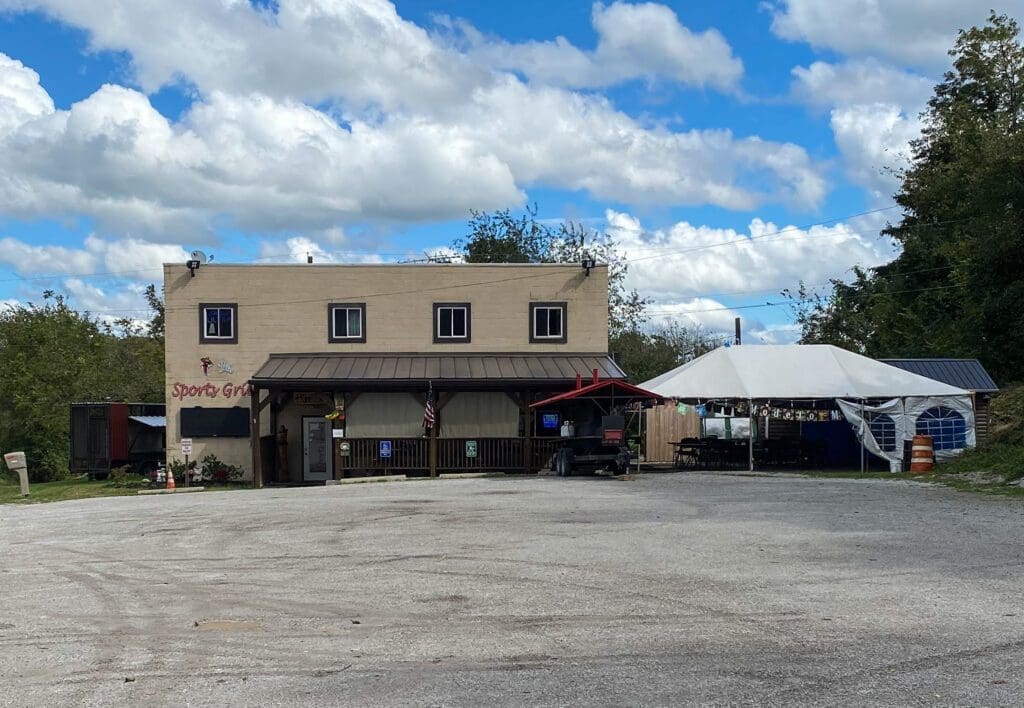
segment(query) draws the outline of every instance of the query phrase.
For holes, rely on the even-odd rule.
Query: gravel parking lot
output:
[[[1024,608],[1021,603],[1024,503],[913,483],[700,474],[648,474],[634,480],[537,478],[450,480],[92,500],[32,506],[0,506],[0,705],[99,705],[133,703],[173,705],[439,705],[763,703],[778,704],[1015,704],[1024,696]]]

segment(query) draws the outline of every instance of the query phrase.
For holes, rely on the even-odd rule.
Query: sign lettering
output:
[[[190,384],[182,382],[175,382],[172,386],[171,397],[183,402],[186,398],[239,398],[251,396],[251,387],[249,383],[235,384],[229,382],[219,386],[210,382],[199,384]]]

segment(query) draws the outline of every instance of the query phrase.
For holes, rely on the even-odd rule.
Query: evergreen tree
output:
[[[951,52],[952,68],[936,88],[925,113],[923,135],[912,143],[912,164],[904,173],[896,201],[905,210],[902,220],[883,231],[900,245],[901,253],[893,262],[870,271],[858,271],[852,284],[834,282],[830,294],[817,298],[805,292],[791,293],[805,342],[829,342],[875,356],[944,356],[977,357],[1002,383],[1020,379],[1024,370],[1024,283],[1020,265],[1024,257],[1024,49],[1019,42],[1019,25],[1007,16],[992,14],[985,26],[961,31]]]

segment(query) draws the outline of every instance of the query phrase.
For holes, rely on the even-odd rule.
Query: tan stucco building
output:
[[[164,265],[168,458],[180,459],[180,439],[192,438],[194,460],[212,453],[225,463],[241,466],[255,482],[314,482],[351,475],[397,472],[428,474],[463,469],[535,469],[546,462],[549,431],[539,431],[527,405],[538,396],[572,387],[577,376],[625,377],[608,355],[607,266],[585,269],[578,264],[202,265],[193,271],[183,264]],[[436,424],[424,427],[428,398]]]

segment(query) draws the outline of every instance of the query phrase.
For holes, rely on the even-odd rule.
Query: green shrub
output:
[[[134,473],[133,468],[129,465],[124,465],[112,469],[106,486],[116,488],[142,488],[150,486],[150,478],[140,475]]]
[[[210,454],[203,457],[201,470],[204,483],[226,483],[239,480],[243,476],[243,471],[240,467],[232,465],[228,465],[219,460],[215,455]]]
[[[977,472],[994,475],[999,475],[1010,481],[1024,477],[1024,445],[996,442],[970,450],[966,450],[956,458],[943,463],[939,466],[937,471],[943,474],[948,473],[956,474]]]
[[[991,406],[992,440],[994,444],[1009,444],[1024,445],[1024,383],[1006,387],[992,399]]]

